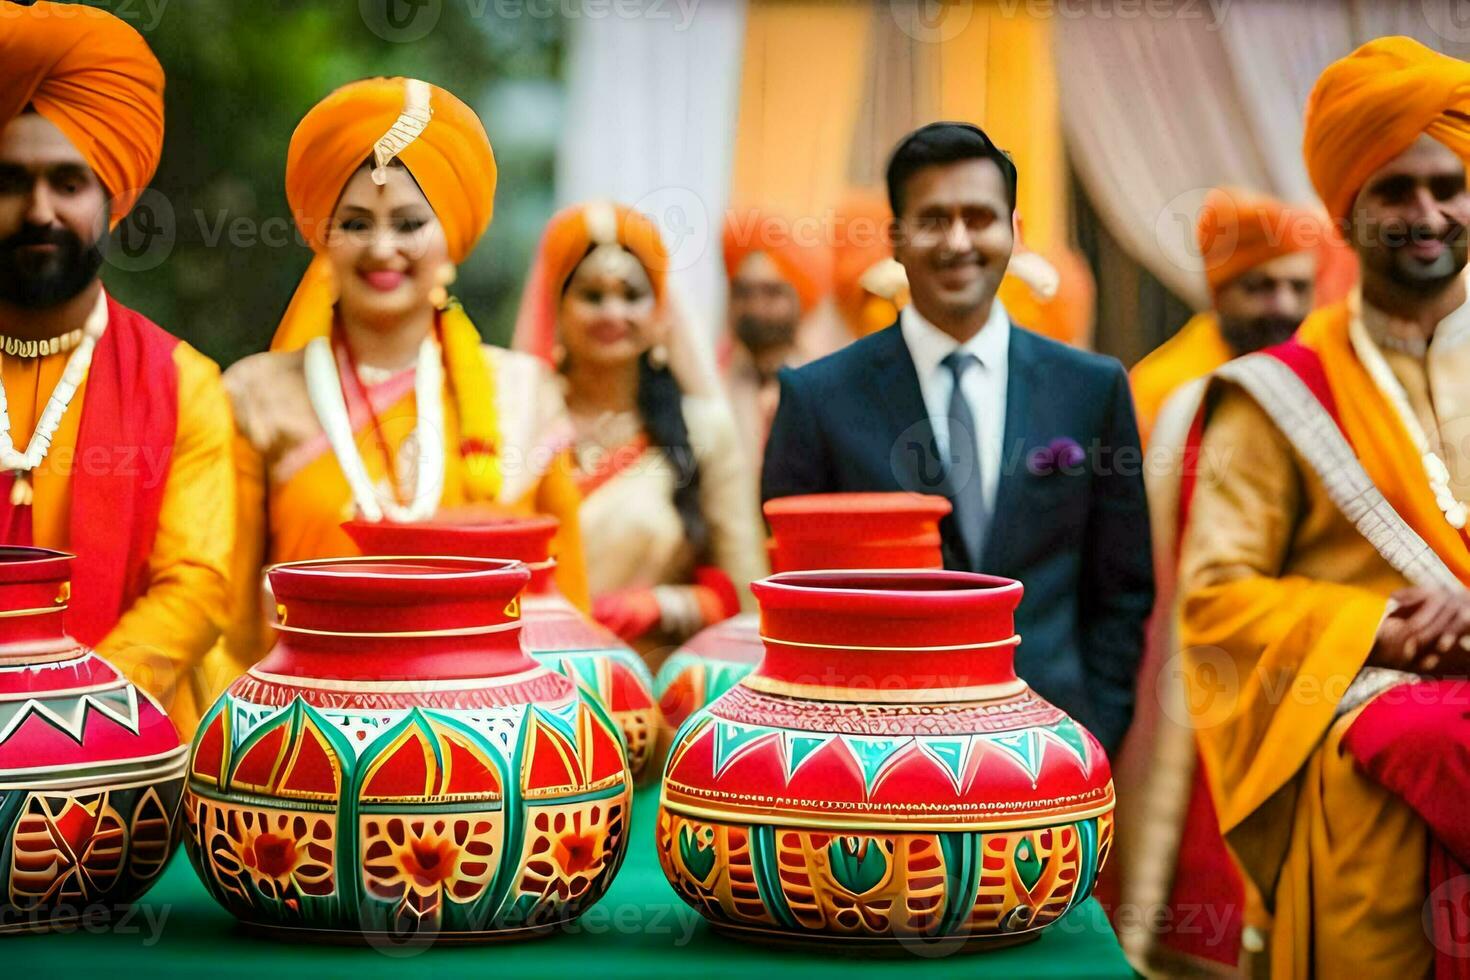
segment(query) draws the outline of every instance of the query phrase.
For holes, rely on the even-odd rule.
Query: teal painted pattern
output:
[[[599,898],[624,857],[631,783],[618,730],[599,703],[575,695],[553,704],[459,709],[416,707],[375,710],[315,708],[298,697],[280,709],[248,704],[228,694],[207,713],[194,743],[186,805],[186,845],[192,862],[214,899],[244,921],[287,928],[390,935],[435,934],[471,935],[541,928],[574,917]]]

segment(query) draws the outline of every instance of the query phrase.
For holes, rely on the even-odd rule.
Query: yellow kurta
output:
[[[1205,472],[1194,492],[1181,558],[1185,663],[1201,750],[1223,830],[1244,870],[1271,903],[1274,916],[1270,955],[1273,976],[1421,976],[1433,957],[1420,917],[1426,894],[1426,829],[1410,808],[1356,771],[1337,745],[1356,713],[1338,711],[1343,694],[1366,662],[1390,593],[1409,584],[1338,510],[1319,475],[1303,461],[1264,409],[1241,388],[1217,382],[1201,448]],[[1470,579],[1470,555],[1434,505],[1411,444],[1346,343],[1347,309],[1337,306],[1311,316],[1298,336],[1320,354],[1344,424],[1363,466],[1394,508],[1462,580]],[[1443,408],[1464,404],[1470,390],[1470,305],[1443,321],[1424,355],[1381,348],[1425,429],[1445,456],[1457,497],[1470,497],[1470,461],[1464,444],[1448,437],[1458,424]],[[1385,316],[1365,309],[1364,324],[1376,339],[1393,332]]]
[[[230,466],[231,414],[217,365],[181,341],[173,352],[178,384],[178,424],[148,573],[150,585],[98,646],[98,652],[161,701],[187,738],[202,706],[198,668],[225,622],[228,597],[226,585],[234,536],[233,478]],[[34,472],[33,539],[36,546],[66,550],[70,548],[71,481],[86,387],[84,380],[63,417],[46,458]],[[13,441],[21,448],[28,443],[37,420],[65,368],[69,352],[32,359],[0,358],[0,376],[5,388]],[[139,459],[145,480],[152,461]]]
[[[1171,338],[1135,365],[1129,374],[1140,433],[1145,446],[1160,411],[1171,394],[1187,382],[1204,377],[1233,358],[1234,354],[1221,334],[1216,314],[1207,311],[1195,315]]]
[[[339,525],[355,516],[355,502],[308,398],[303,367],[304,351],[267,352],[240,361],[227,372],[225,382],[235,406],[237,429],[235,444],[240,541],[232,575],[232,609],[223,644],[206,659],[209,685],[216,694],[265,653],[273,641],[262,586],[262,568],[278,562],[356,555],[360,551]],[[587,603],[586,572],[577,515],[580,500],[564,445],[567,422],[560,393],[543,364],[526,355],[487,346],[482,349],[491,369],[501,428],[502,495],[495,504],[481,504],[506,514],[549,514],[562,522],[552,548],[558,559],[557,582],[569,599],[583,608]],[[378,414],[395,465],[403,458],[402,445],[418,421],[411,378],[399,378],[407,392]],[[357,449],[381,495],[388,497],[387,463],[370,425],[357,431]],[[441,507],[447,509],[468,505],[461,457],[452,452],[447,455]],[[446,390],[444,399],[445,445],[453,448],[459,441],[454,405]],[[411,480],[400,472],[399,485],[412,487]]]

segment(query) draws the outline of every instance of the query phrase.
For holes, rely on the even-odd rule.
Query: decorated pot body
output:
[[[165,712],[151,697],[124,679],[114,667],[65,633],[63,621],[68,599],[71,556],[45,549],[5,547],[0,548],[0,932],[39,931],[108,916],[142,896],[162,871],[175,847],[187,752]]]
[[[678,894],[720,928],[755,938],[820,940],[847,943],[949,943],[955,947],[1017,941],[1034,935],[1088,896],[1109,849],[1114,797],[1108,760],[1091,734],[1029,689],[1013,672],[1013,615],[1022,587],[1011,580],[945,571],[782,572],[752,586],[760,603],[767,655],[748,676],[685,723],[676,737],[665,770],[657,827],[658,856]]]
[[[405,524],[350,522],[343,527],[366,553],[402,555],[454,555],[518,560],[526,564],[532,576],[522,600],[523,644],[534,658],[568,677],[609,712],[621,732],[635,782],[652,776],[657,767],[651,763],[662,719],[653,694],[653,678],[642,658],[610,631],[578,611],[556,588],[550,544],[559,524],[553,517],[486,519],[474,522]]]
[[[948,500],[937,496],[897,492],[800,495],[767,501],[763,509],[772,532],[768,547],[772,569],[778,572],[842,568],[939,568],[943,565],[938,521],[951,510]],[[757,614],[744,614],[706,628],[682,645],[661,667],[656,683],[663,720],[659,758],[663,757],[676,729],[694,712],[727,691],[756,665],[763,654]]]
[[[634,781],[644,781],[658,772],[652,762],[661,721],[659,708],[653,697],[653,678],[641,656],[596,622],[584,617],[558,593],[528,594],[523,603],[525,646],[535,659],[568,677],[579,686],[584,695],[599,702],[607,710],[622,735]]]
[[[366,558],[294,563],[270,570],[281,634],[271,653],[236,682],[206,714],[193,743],[185,805],[188,853],[213,897],[249,925],[329,939],[422,937],[469,941],[542,932],[578,915],[602,895],[624,856],[632,784],[618,730],[597,703],[581,698],[571,681],[531,659],[520,646],[520,593],[530,575],[520,563],[467,558]]]

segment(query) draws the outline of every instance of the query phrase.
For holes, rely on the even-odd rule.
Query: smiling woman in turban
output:
[[[577,519],[578,496],[565,461],[569,434],[561,395],[542,364],[529,356],[483,345],[474,324],[448,293],[456,265],[472,251],[491,220],[497,169],[488,138],[476,114],[449,92],[415,79],[383,78],[354,82],[331,94],[308,113],[292,136],[285,183],[296,224],[316,254],[266,353],[240,361],[225,376],[236,409],[241,541],[236,576],[238,606],[229,642],[235,670],[262,654],[261,571],[264,564],[357,553],[340,525],[349,518],[402,522],[428,519],[445,509],[552,514],[560,519],[558,582],[573,601],[586,604],[586,590]]]
[[[643,214],[622,205],[594,202],[564,209],[550,221],[524,295],[515,346],[547,357],[562,373],[575,432],[576,469],[583,494],[580,523],[589,552],[598,558],[588,569],[595,617],[646,654],[655,669],[667,652],[697,630],[737,612],[749,581],[766,573],[754,473],[741,452],[735,428],[698,335],[678,310],[667,275],[669,259],[657,226]]]

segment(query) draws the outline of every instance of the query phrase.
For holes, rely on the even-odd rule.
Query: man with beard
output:
[[[1464,271],[1470,207],[1465,160],[1470,154],[1470,65],[1397,37],[1377,39],[1326,68],[1308,99],[1303,140],[1307,168],[1321,199],[1358,254],[1362,286],[1346,301],[1310,314],[1289,343],[1233,361],[1213,376],[1191,444],[1203,457],[1229,461],[1182,496],[1188,513],[1180,561],[1183,665],[1204,771],[1225,839],[1272,914],[1269,954],[1271,976],[1450,976],[1463,968],[1463,939],[1469,933],[1470,783],[1465,677],[1470,673],[1470,511],[1470,312]]]
[[[1233,188],[1215,188],[1206,195],[1197,220],[1196,236],[1211,297],[1211,309],[1195,315],[1170,339],[1133,367],[1130,376],[1140,430],[1146,444],[1162,404],[1182,385],[1205,376],[1230,359],[1286,340],[1312,307],[1319,252],[1327,231],[1315,214],[1288,206],[1273,198]]]
[[[791,221],[753,209],[731,211],[727,216],[723,237],[723,251],[729,285],[728,324],[731,345],[725,383],[747,453],[759,459],[779,394],[775,376],[780,367],[804,363],[839,346],[820,337],[820,325],[808,320],[830,288],[830,255],[815,221],[808,227],[797,227]]]
[[[163,71],[142,38],[123,21],[93,8],[48,2],[19,6],[0,0],[0,419],[0,543],[58,548],[76,554],[67,624],[70,633],[95,648],[181,718],[196,717],[193,669],[216,639],[225,613],[227,564],[233,542],[232,422],[218,370],[211,361],[107,295],[98,277],[108,230],[124,218],[157,167],[163,136]]]
[[[806,366],[781,371],[781,397],[765,455],[763,497],[850,491],[913,491],[945,495],[954,511],[940,523],[945,567],[1008,576],[1026,582],[1015,625],[1023,638],[1015,668],[1037,691],[1084,723],[1110,752],[1116,749],[1132,718],[1135,671],[1153,595],[1148,523],[1137,431],[1125,372],[1115,359],[1065,346],[1014,324],[995,295],[1013,254],[1016,165],[978,127],[965,123],[931,123],[901,140],[887,169],[893,252],[906,271],[912,299],[892,325]]]

